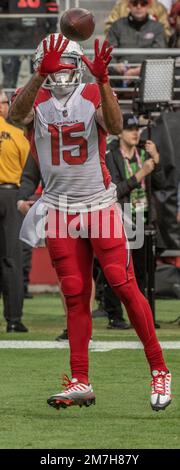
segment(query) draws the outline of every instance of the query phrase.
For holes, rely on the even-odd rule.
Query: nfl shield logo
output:
[[[66,108],[65,111],[64,109],[62,113],[64,117],[67,117],[68,116],[68,112]]]

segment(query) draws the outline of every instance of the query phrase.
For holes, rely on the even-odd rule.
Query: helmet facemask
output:
[[[43,84],[44,88],[50,89],[55,93],[59,91],[60,95],[65,95],[70,92],[81,83],[82,79],[83,72],[85,68],[82,62],[81,56],[83,52],[79,44],[70,40],[64,52],[60,58],[60,62],[74,65],[75,68],[71,70],[65,69],[50,75],[46,78]],[[34,68],[36,71],[43,57],[43,46],[42,41],[36,51],[34,59]],[[55,38],[55,44],[59,36],[60,35],[56,33],[54,34]],[[49,42],[49,35],[47,38],[47,42]]]

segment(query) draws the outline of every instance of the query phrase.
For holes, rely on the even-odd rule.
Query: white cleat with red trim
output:
[[[151,392],[151,401],[150,401],[152,409],[156,411],[163,410],[171,403],[171,375],[169,372],[167,373],[163,371],[159,371],[156,370],[152,371]]]
[[[67,376],[64,376],[63,386],[65,390],[52,396],[48,398],[47,403],[52,406],[58,409],[60,408],[66,408],[70,406],[76,405],[83,406],[83,405],[87,407],[91,405],[91,404],[95,404],[95,395],[92,388],[91,384],[86,385],[86,384],[78,382],[78,380],[74,378],[70,381]]]

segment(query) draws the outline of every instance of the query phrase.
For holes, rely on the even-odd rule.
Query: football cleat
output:
[[[150,401],[152,409],[156,411],[163,410],[171,403],[171,375],[169,372],[167,373],[163,371],[159,371],[156,370],[152,371],[151,392],[151,399]]]
[[[51,406],[55,407],[57,409],[62,408],[66,408],[75,405],[79,405],[80,407],[84,406],[88,407],[93,404],[95,405],[95,395],[92,388],[91,384],[86,385],[86,384],[78,382],[78,380],[74,378],[70,381],[68,377],[65,374],[63,385],[64,391],[51,396],[48,398],[47,403]]]

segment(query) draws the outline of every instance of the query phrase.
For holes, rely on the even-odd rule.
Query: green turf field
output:
[[[90,352],[90,376],[97,398],[96,405],[89,408],[73,407],[69,409],[57,411],[46,404],[46,400],[49,395],[59,391],[61,374],[65,372],[69,373],[68,350],[12,349],[0,349],[0,394],[1,398],[0,423],[0,448],[27,449],[37,448],[52,449],[99,449],[110,449],[169,448],[180,448],[180,376],[179,372],[180,350],[166,350],[165,355],[173,375],[173,404],[164,412],[157,413],[152,411],[149,405],[149,385],[150,379],[148,367],[142,350],[120,350],[104,352]],[[6,334],[2,313],[0,317],[0,340],[22,339],[31,340],[53,340],[65,325],[65,321],[61,304],[57,295],[44,295],[25,302],[24,315],[24,322],[29,328],[29,334]],[[157,301],[157,319],[160,323],[161,329],[156,331],[161,340],[180,340],[180,327],[177,322],[173,324],[167,323],[176,319],[180,313],[180,301]],[[94,327],[93,340],[135,340],[136,336],[133,330],[123,331],[106,330],[107,318],[99,318],[94,320]]]

